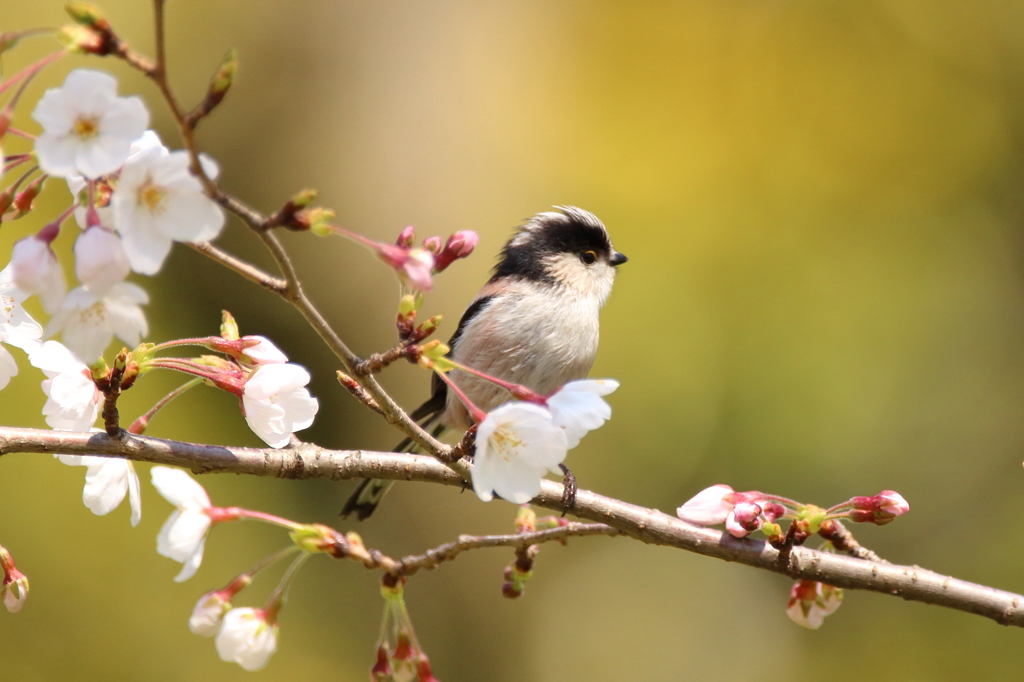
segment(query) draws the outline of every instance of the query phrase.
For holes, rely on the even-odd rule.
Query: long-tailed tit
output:
[[[450,342],[451,356],[456,362],[508,382],[521,384],[542,395],[550,394],[568,382],[585,377],[593,364],[599,343],[599,311],[610,294],[617,267],[628,259],[613,248],[605,226],[593,214],[575,207],[558,207],[558,212],[539,213],[519,228],[503,249],[492,276],[466,309]],[[410,415],[425,428],[436,425],[435,436],[447,429],[465,430],[473,424],[466,405],[435,376],[432,385],[432,396]],[[448,375],[475,405],[486,413],[510,399],[507,389],[456,369]],[[341,515],[356,513],[360,521],[371,515],[394,481],[363,480],[346,503]],[[398,451],[409,449],[408,441],[398,447]]]

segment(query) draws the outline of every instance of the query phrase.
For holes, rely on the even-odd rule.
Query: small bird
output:
[[[614,249],[604,225],[596,216],[580,208],[565,206],[556,211],[539,213],[519,228],[503,249],[492,276],[466,309],[448,345],[453,361],[511,383],[518,383],[546,396],[570,381],[586,377],[595,359],[599,340],[599,312],[611,291],[617,267],[628,259]],[[441,379],[433,376],[431,397],[410,415],[425,429],[436,424],[435,437],[447,430],[466,430],[473,424],[468,409]],[[507,389],[456,369],[448,376],[479,409],[488,412],[511,399]],[[346,503],[341,515],[346,517],[355,512],[360,521],[369,517],[395,481],[363,480]],[[395,451],[407,451],[412,443],[407,438]]]

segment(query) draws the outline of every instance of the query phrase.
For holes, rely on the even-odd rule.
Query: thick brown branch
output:
[[[843,588],[869,590],[985,616],[1002,624],[1024,627],[1024,596],[942,575],[921,568],[871,561],[794,546],[786,566],[778,565],[778,551],[762,540],[738,539],[717,530],[693,526],[658,510],[645,508],[580,489],[573,515],[605,525],[644,543],[674,547],[787,575],[793,578],[815,580]],[[115,441],[104,434],[74,433],[0,427],[0,454],[23,452],[105,455],[186,467],[197,473],[226,472],[290,478],[326,478],[336,480],[366,477],[431,482],[461,487],[463,479],[434,458],[408,454],[361,451],[330,451],[308,443],[281,450],[240,448],[192,444],[131,435]],[[562,485],[546,480],[533,504],[555,510],[561,509]]]

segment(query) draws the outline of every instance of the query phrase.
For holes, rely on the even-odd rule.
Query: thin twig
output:
[[[874,552],[860,544],[854,537],[851,531],[838,521],[833,519],[824,522],[819,531],[820,535],[831,542],[836,550],[861,559],[884,563],[889,563]]]
[[[398,562],[397,571],[404,576],[410,576],[423,569],[432,569],[444,562],[451,561],[464,551],[493,547],[510,547],[521,548],[553,541],[560,541],[573,536],[605,535],[610,536],[621,535],[620,531],[601,523],[584,523],[572,522],[557,528],[520,534],[481,536],[461,535],[456,541],[443,544],[420,555],[406,556]]]
[[[889,564],[794,546],[786,567],[778,566],[778,551],[765,541],[735,538],[718,530],[690,525],[658,510],[645,508],[580,489],[573,516],[607,525],[627,536],[651,544],[669,546],[786,575],[795,579],[817,580],[837,587],[877,592],[984,616],[1004,625],[1024,626],[1024,596],[964,581],[913,566]],[[431,482],[454,486],[463,486],[463,479],[433,457],[387,452],[355,451],[331,451],[309,443],[282,449],[254,449],[192,444],[127,434],[119,441],[100,433],[92,434],[0,427],[0,455],[18,452],[81,454],[111,456],[186,467],[197,473],[222,472],[291,478],[323,478],[335,480],[369,478]],[[563,485],[545,479],[540,494],[531,504],[560,511]]]
[[[230,254],[207,242],[187,244],[195,250],[255,283],[277,294],[283,294],[287,289],[287,283],[283,279],[275,277],[264,271]]]

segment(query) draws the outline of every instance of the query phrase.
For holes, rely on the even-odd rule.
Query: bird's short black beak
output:
[[[628,258],[623,254],[614,250],[609,262],[613,266],[618,266],[627,262]]]

